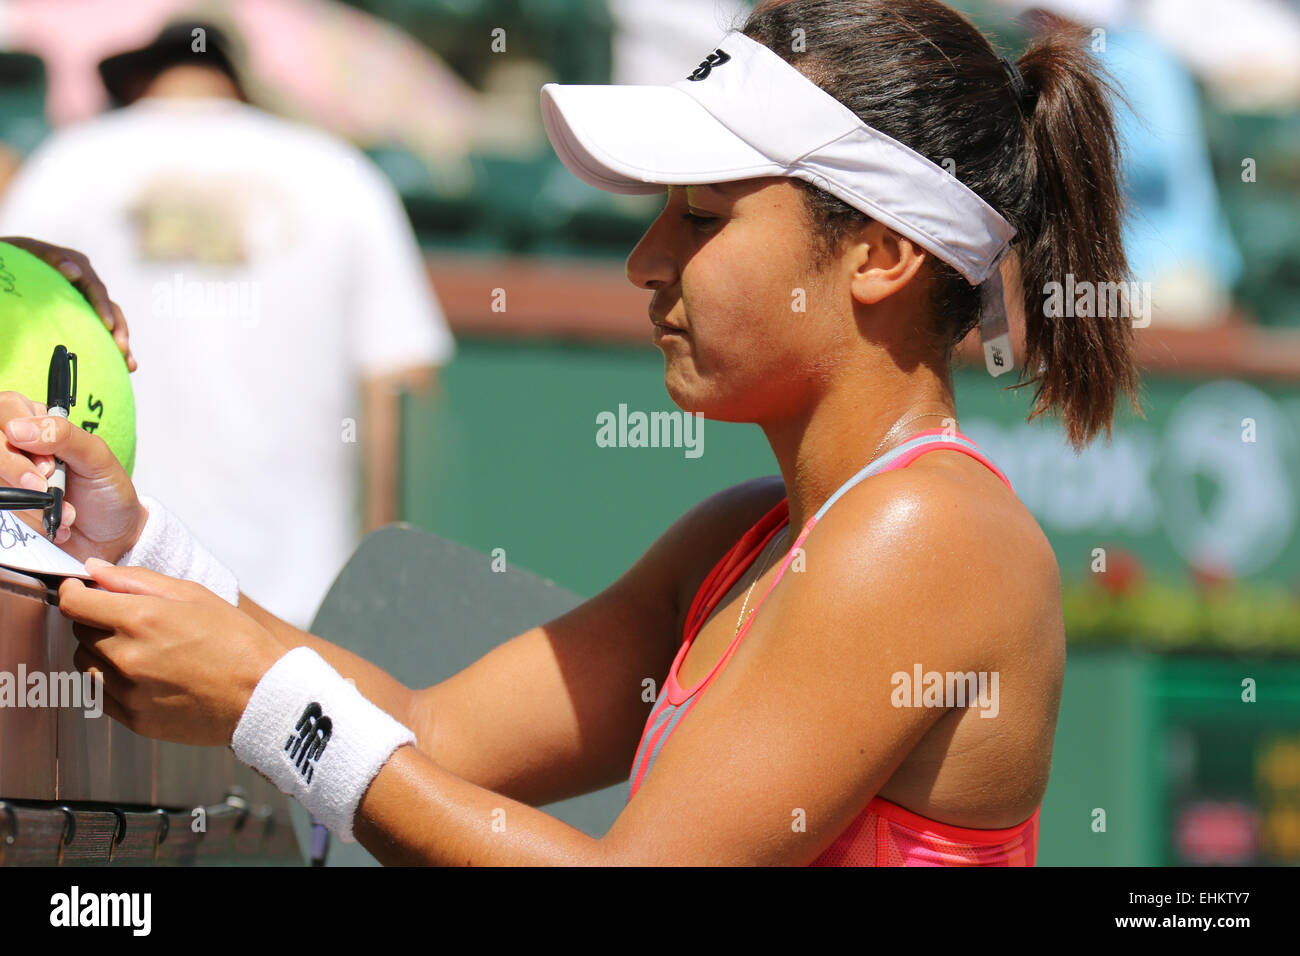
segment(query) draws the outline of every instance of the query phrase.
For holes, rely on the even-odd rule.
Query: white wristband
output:
[[[141,495],[140,502],[147,510],[148,518],[137,542],[118,562],[118,566],[134,566],[143,567],[173,577],[199,583],[231,604],[239,606],[239,587],[235,575],[223,565],[199,542],[182,522],[155,499]]]
[[[233,734],[232,747],[236,756],[300,802],[317,819],[345,842],[355,842],[352,831],[356,809],[375,776],[399,747],[417,742],[413,732],[368,700],[312,649],[298,646],[279,659],[259,681]]]

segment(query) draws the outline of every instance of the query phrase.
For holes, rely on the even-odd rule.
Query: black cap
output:
[[[166,25],[152,42],[141,48],[112,56],[99,63],[98,68],[102,80],[116,106],[127,105],[138,99],[154,78],[166,69],[177,65],[190,64],[218,68],[227,74],[235,85],[242,99],[247,100],[239,74],[234,65],[233,45],[227,34],[214,24],[198,21],[176,21]]]

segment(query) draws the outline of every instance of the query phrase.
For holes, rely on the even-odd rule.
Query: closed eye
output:
[[[682,214],[682,218],[687,221],[698,227],[711,223],[719,221],[717,217],[703,217],[687,212]]]

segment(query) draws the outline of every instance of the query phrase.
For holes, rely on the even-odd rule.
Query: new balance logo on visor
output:
[[[314,765],[324,753],[332,732],[332,720],[323,714],[321,707],[318,702],[312,702],[304,710],[295,727],[295,732],[289,736],[284,749],[289,755],[300,774],[310,783],[314,773]]]
[[[685,79],[693,81],[700,81],[706,79],[714,68],[730,61],[731,57],[719,48],[707,57],[693,73]]]

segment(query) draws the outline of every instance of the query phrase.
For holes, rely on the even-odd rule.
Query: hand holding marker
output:
[[[44,512],[43,525],[47,536],[52,543],[55,539],[63,518],[63,502],[66,489],[66,465],[56,457],[54,470],[48,480],[46,492],[15,488],[0,488],[0,510],[17,510],[40,509]],[[49,367],[47,394],[47,415],[69,418],[70,407],[75,403],[75,389],[77,357],[62,345],[56,345]]]

